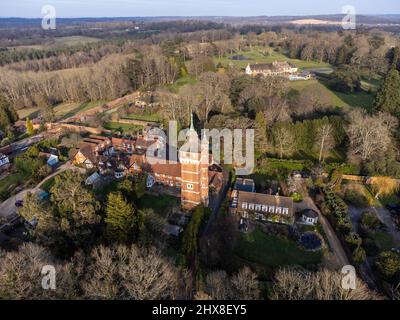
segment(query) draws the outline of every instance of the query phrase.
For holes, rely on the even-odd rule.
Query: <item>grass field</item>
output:
[[[289,83],[290,88],[299,92],[300,92],[306,89],[310,89],[318,93],[324,94],[330,102],[332,106],[343,108],[344,107],[361,107],[367,109],[372,108],[374,99],[373,95],[363,91],[355,93],[342,93],[334,91],[328,87],[327,83],[319,80],[310,80],[306,81],[293,81]]]
[[[214,60],[216,64],[220,63],[225,66],[229,65],[231,63],[239,68],[246,68],[247,64],[264,63],[271,63],[275,61],[287,61],[297,66],[298,68],[303,69],[326,68],[331,66],[327,63],[323,63],[312,61],[304,61],[296,59],[291,59],[282,54],[278,53],[271,49],[259,48],[255,47],[250,51],[240,51],[232,55],[220,58],[215,56]],[[243,60],[239,61],[230,59],[230,57],[236,55],[242,55],[250,59],[248,60]]]
[[[385,232],[375,232],[369,235],[374,240],[376,244],[380,249],[382,251],[386,251],[391,250],[394,246],[393,238],[392,237],[389,233]]]
[[[57,118],[58,119],[64,119],[75,115],[91,109],[100,105],[106,102],[106,101],[101,100],[99,101],[80,103],[65,103],[58,105],[54,107],[54,111]]]
[[[104,125],[104,127],[105,129],[110,130],[114,132],[121,132],[124,134],[130,134],[135,133],[143,129],[143,127],[129,124],[123,124],[115,122],[109,122]]]
[[[306,266],[312,264],[318,264],[321,260],[322,256],[322,252],[308,252],[301,249],[295,242],[270,235],[267,235],[259,229],[249,234],[240,234],[237,246],[235,252],[241,258],[250,262],[256,263],[272,267],[278,267],[288,265],[299,265]]]
[[[100,40],[98,39],[93,37],[79,36],[68,36],[64,37],[57,37],[53,39],[54,43],[50,44],[53,46],[57,46],[57,47],[61,46],[66,47],[80,45],[97,42]]]
[[[26,108],[18,110],[17,111],[18,115],[20,119],[24,119],[29,116],[31,119],[36,118],[38,114],[40,109],[37,107],[33,107],[31,108]]]
[[[172,92],[177,93],[182,86],[189,84],[193,84],[197,83],[197,80],[189,76],[185,76],[187,77],[182,77],[180,78],[172,84],[165,86]]]
[[[159,114],[155,113],[151,113],[153,114],[130,114],[123,118],[135,120],[139,120],[153,122],[162,122],[163,119],[162,118]]]
[[[137,203],[138,208],[141,209],[150,208],[154,210],[154,212],[163,216],[167,213],[168,209],[179,204],[179,199],[175,197],[167,195],[160,195],[156,196],[151,194],[145,194]]]
[[[0,197],[2,197],[2,195],[6,195],[9,190],[12,187],[16,188],[15,187],[28,180],[29,176],[21,172],[17,173],[14,173],[9,175],[0,181]]]

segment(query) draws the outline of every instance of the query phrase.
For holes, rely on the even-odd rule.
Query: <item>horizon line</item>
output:
[[[305,14],[299,15],[295,14],[291,15],[284,14],[286,15],[158,15],[150,16],[152,15],[132,16],[75,16],[62,16],[56,18],[60,19],[104,19],[108,18],[110,19],[133,18],[244,18],[281,17],[307,17],[330,16],[344,16],[347,14],[339,13],[320,13],[316,14]],[[399,15],[400,17],[400,12],[398,13],[357,13],[356,16],[394,16]],[[42,16],[0,16],[0,19],[42,19]]]

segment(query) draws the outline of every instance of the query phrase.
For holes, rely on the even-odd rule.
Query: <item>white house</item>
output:
[[[0,170],[7,169],[10,165],[9,158],[5,155],[0,153]]]
[[[95,172],[87,178],[85,183],[87,184],[85,185],[93,185],[97,183],[101,178],[99,174],[96,172]]]
[[[286,61],[282,62],[275,61],[271,63],[259,64],[248,64],[245,70],[245,73],[253,76],[257,75],[272,76],[286,76],[291,75],[298,72],[298,68],[294,65],[291,64]]]
[[[51,154],[48,159],[47,162],[48,165],[52,167],[57,165],[59,161],[59,160],[58,156]]]
[[[308,225],[316,225],[318,221],[318,213],[313,210],[309,209],[303,211],[301,217],[301,222]]]

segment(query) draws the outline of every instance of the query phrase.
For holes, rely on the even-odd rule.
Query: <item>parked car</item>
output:
[[[23,200],[18,200],[15,202],[15,206],[19,208],[23,206],[24,203]]]
[[[398,248],[392,248],[391,251],[395,253],[400,254],[400,249]]]

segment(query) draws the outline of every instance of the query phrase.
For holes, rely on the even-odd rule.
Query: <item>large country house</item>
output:
[[[253,76],[259,75],[268,76],[288,76],[298,72],[298,68],[291,64],[286,61],[282,62],[275,61],[275,62],[264,64],[248,64],[245,70],[246,74]]]
[[[182,207],[189,210],[201,204],[208,205],[209,199],[209,186],[220,188],[222,184],[223,176],[222,169],[212,163],[208,150],[208,140],[204,138],[200,144],[197,133],[192,124],[187,137],[189,142],[184,145],[197,146],[193,148],[180,148],[177,161],[167,159],[164,163],[156,160],[157,152],[162,150],[165,146],[158,136],[151,135],[151,128],[145,128],[141,134],[132,139],[110,138],[92,135],[84,139],[72,155],[72,162],[76,165],[84,166],[89,169],[97,168],[101,175],[113,175],[117,180],[131,174],[143,172],[147,173],[147,187],[152,187],[155,183],[180,189]],[[150,147],[153,156],[149,157],[147,151]]]
[[[241,218],[280,223],[291,224],[294,222],[294,207],[292,198],[275,195],[256,193],[254,181],[249,179],[237,179],[231,195],[230,208],[231,212],[241,217]]]

